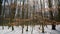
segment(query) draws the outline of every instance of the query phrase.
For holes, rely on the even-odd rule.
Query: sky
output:
[[[23,0],[18,0],[17,3],[18,5],[20,2],[21,1],[22,3]],[[32,1],[34,0],[29,0],[30,3],[33,4]],[[7,0],[9,3],[10,5],[11,1],[11,0]],[[3,5],[4,5],[4,1],[6,0],[3,0],[2,6]],[[14,0],[12,0],[12,3],[14,3]],[[5,3],[8,4],[6,1]],[[26,1],[27,0],[25,0],[25,1]]]

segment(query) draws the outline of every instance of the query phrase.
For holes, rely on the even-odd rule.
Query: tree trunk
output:
[[[60,23],[60,0],[58,0],[58,14],[57,21],[59,21]]]
[[[22,19],[24,19],[24,0],[23,0],[22,9]]]
[[[0,14],[1,16],[2,8],[2,0],[0,0]]]
[[[23,34],[23,30],[24,26],[22,24],[22,34]]]
[[[56,26],[53,22],[52,26],[52,30],[56,30],[55,26],[56,28]]]
[[[27,23],[27,27],[26,31],[28,31],[28,25]]]
[[[33,24],[32,27],[31,34],[33,34]]]
[[[42,22],[42,33],[44,33],[44,24]]]
[[[50,20],[53,21],[54,20],[52,10],[49,11],[50,15]],[[51,0],[47,1],[49,2],[49,8],[52,8],[52,5]],[[53,24],[55,23],[52,23],[52,30],[53,30],[57,29],[54,27],[57,27]]]
[[[14,28],[12,25],[12,30],[13,32]]]

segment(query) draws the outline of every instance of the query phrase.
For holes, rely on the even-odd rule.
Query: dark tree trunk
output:
[[[44,24],[42,22],[42,33],[44,33]]]
[[[57,21],[59,21],[60,23],[60,0],[58,0],[58,14]]]
[[[27,1],[27,8],[26,19],[28,19],[28,0]],[[28,31],[28,26],[29,22],[27,23],[27,27],[26,31]]]
[[[2,8],[2,0],[0,0],[0,14],[1,16]]]
[[[53,21],[54,20],[52,10],[49,11],[50,15],[50,20]],[[52,30],[53,30],[57,29],[55,27],[57,26],[53,24],[55,23],[52,23]],[[52,8],[52,5],[51,0],[47,1],[49,2],[49,8]]]
[[[14,28],[12,25],[12,30],[13,32]]]
[[[24,0],[23,0],[22,9],[22,19],[24,19]]]
[[[24,26],[22,24],[22,34],[23,34],[23,32]]]
[[[28,25],[27,23],[27,27],[26,31],[28,31]]]
[[[52,24],[52,30],[56,30],[56,27],[55,29],[56,25],[54,24]]]

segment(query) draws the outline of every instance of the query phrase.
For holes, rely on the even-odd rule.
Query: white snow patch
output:
[[[52,30],[51,27],[51,25],[49,25],[46,27],[45,25],[44,29],[45,33],[42,33],[42,29],[40,25],[37,25],[33,26],[28,26],[28,32],[27,30],[26,32],[27,26],[24,26],[23,30],[23,34],[32,34],[30,33],[35,34],[60,34],[60,25],[56,25],[56,30]],[[0,26],[0,34],[22,34],[22,27],[20,26],[14,26],[14,30],[12,32],[12,28],[11,26],[8,30],[8,26],[4,26],[4,30],[3,31],[2,26]],[[32,27],[33,27],[33,28],[32,29]],[[39,28],[40,28],[40,29],[39,30]]]

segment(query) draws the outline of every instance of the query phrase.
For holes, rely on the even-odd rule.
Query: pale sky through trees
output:
[[[40,6],[40,0],[33,0],[29,0],[29,4],[32,5],[34,4],[33,1],[35,1],[36,6],[37,5],[39,4],[39,8]],[[44,0],[45,2],[45,8],[49,7],[48,6],[48,4],[47,0]],[[10,6],[11,0],[7,0],[5,3],[5,5],[8,5],[7,1],[8,1]],[[17,4],[20,4],[20,1],[22,5],[22,0],[17,0]],[[6,0],[3,0],[2,6],[3,4],[4,6],[4,1]],[[12,0],[12,3],[14,3],[14,0]],[[25,4],[26,2],[28,0],[25,0]],[[41,1],[43,2],[43,0]],[[37,2],[36,3],[36,1],[37,1]],[[38,1],[38,4],[37,3]]]
[[[40,4],[40,0],[33,0],[29,0],[29,4],[33,5],[33,1],[35,1],[35,5],[38,1],[39,6]],[[44,0],[45,6],[45,8],[49,8],[48,7],[49,3],[48,5],[48,0]],[[11,0],[7,0],[5,3],[5,5],[8,5],[9,2],[10,5],[11,1]],[[22,4],[23,0],[17,0],[17,4],[20,4],[21,1]],[[53,4],[52,2],[53,6],[55,5],[57,1],[52,0]],[[3,4],[4,6],[4,1],[6,0],[3,0],[2,6]],[[14,4],[14,0],[12,0],[12,4],[13,2]],[[26,2],[28,0],[25,0],[25,4]],[[41,0],[42,2],[44,1],[42,0]],[[6,2],[8,1],[8,3]]]
[[[40,0],[28,0],[28,3],[32,8],[34,4],[35,6],[35,8],[38,13],[40,11],[37,9],[41,9],[41,7]],[[49,5],[48,0],[41,0],[43,8],[46,10],[44,11],[45,10],[42,11],[43,13],[46,12],[50,11],[44,8],[49,8]],[[54,8],[56,8],[57,4],[58,1],[56,0],[51,0],[52,6]],[[22,6],[23,3],[23,0],[17,0],[17,5],[20,5],[20,1]],[[9,6],[11,4],[11,0],[7,0],[5,3],[5,5],[8,5],[9,2]],[[27,4],[27,0],[25,0],[24,4]],[[3,5],[4,7],[4,1],[6,0],[3,0],[2,6]],[[13,4],[15,0],[12,0],[12,2]],[[56,9],[55,11],[57,11]],[[7,1],[8,1],[8,2],[7,3]]]
[[[17,0],[17,3],[23,2],[23,0]],[[9,2],[9,4],[11,3],[11,0],[7,0],[5,3],[7,4],[7,1]],[[32,3],[33,4],[33,0],[29,0],[30,1],[30,4]],[[12,3],[14,3],[14,0],[12,0]],[[4,2],[5,0],[3,0],[3,3],[2,4],[4,4]],[[25,3],[27,0],[25,0]],[[35,0],[34,0],[35,1]],[[39,1],[39,0],[38,1]],[[39,2],[38,2],[39,3]]]

